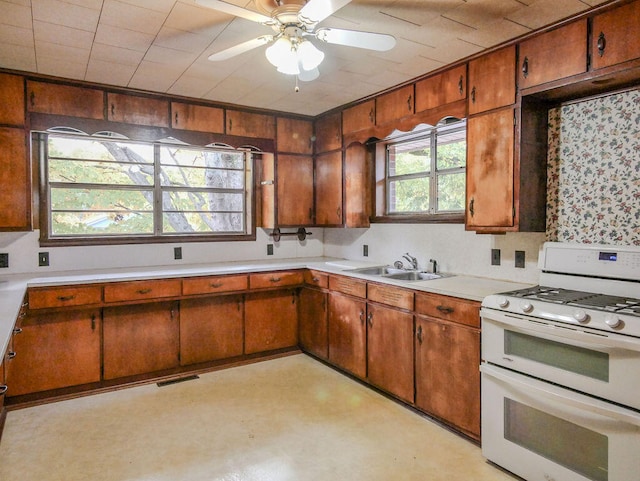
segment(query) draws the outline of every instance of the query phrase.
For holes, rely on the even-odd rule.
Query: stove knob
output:
[[[531,303],[527,302],[522,302],[520,305],[521,310],[526,313],[528,313],[532,311],[533,310],[533,306]]]
[[[505,297],[502,297],[497,299],[498,306],[503,309],[508,307],[510,303],[509,304],[509,300]]]
[[[613,314],[607,314],[604,321],[606,325],[613,329],[619,327],[621,323],[621,320]]]
[[[574,311],[573,315],[574,319],[581,323],[587,323],[590,319],[589,315],[583,310],[582,309],[578,309]]]

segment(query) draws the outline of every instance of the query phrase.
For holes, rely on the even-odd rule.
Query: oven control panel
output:
[[[636,281],[640,280],[640,247],[632,246],[592,245],[583,245],[560,243],[545,243],[541,258],[540,266],[543,271],[566,274],[571,274],[616,279],[632,280]]]

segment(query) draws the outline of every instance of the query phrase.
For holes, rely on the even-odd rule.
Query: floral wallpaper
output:
[[[547,240],[567,242],[636,245],[640,246],[640,89],[628,91],[566,105],[549,111],[549,133],[547,211]]]

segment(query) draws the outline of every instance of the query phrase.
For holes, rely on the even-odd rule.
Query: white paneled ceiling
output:
[[[316,43],[327,55],[320,67],[320,78],[301,84],[299,93],[294,92],[295,78],[279,73],[265,59],[264,46],[223,62],[211,62],[206,59],[211,53],[273,31],[265,26],[199,6],[192,0],[0,0],[0,68],[24,71],[119,86],[307,115],[315,115],[409,80],[508,40],[602,4],[607,0],[354,0],[319,25],[391,34],[397,38],[397,46],[389,52],[375,52],[356,48]],[[226,0],[236,5],[256,10],[251,0]]]

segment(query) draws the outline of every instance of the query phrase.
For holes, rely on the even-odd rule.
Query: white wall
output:
[[[345,258],[352,260],[367,260],[383,264],[391,264],[407,252],[418,258],[420,268],[427,268],[429,259],[436,259],[441,271],[453,273],[530,283],[538,283],[539,271],[537,267],[538,253],[545,239],[545,233],[514,233],[503,235],[482,235],[465,231],[464,226],[459,224],[374,224],[368,229],[325,229],[324,252],[326,256]],[[515,250],[525,250],[526,268],[515,268]],[[501,266],[491,266],[491,248],[501,249]],[[364,243],[368,245],[369,257],[362,256]]]

